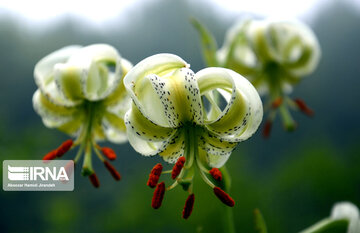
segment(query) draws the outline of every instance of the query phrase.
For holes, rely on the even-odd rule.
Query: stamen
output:
[[[60,145],[57,149],[57,151],[56,156],[59,157],[63,156],[65,153],[69,151],[73,144],[73,140],[72,139],[68,139],[70,140],[67,140]]]
[[[181,156],[183,157],[179,157],[172,170],[172,174],[171,175],[172,179],[175,179],[180,173],[185,163],[185,157]]]
[[[281,97],[279,97],[273,101],[271,105],[272,108],[275,109],[279,107],[282,103],[283,102],[283,98]]]
[[[195,194],[190,194],[192,195],[189,195],[185,203],[185,205],[182,213],[182,217],[185,219],[189,218],[189,217],[191,214],[193,209],[195,196],[193,195]]]
[[[165,189],[165,184],[166,183],[162,182],[158,184],[155,190],[153,195],[152,202],[151,206],[155,209],[158,209],[161,205],[164,197]]]
[[[98,188],[100,185],[99,181],[95,173],[92,173],[89,177],[90,181],[95,188]]]
[[[264,138],[268,138],[270,135],[272,126],[272,122],[271,120],[267,120],[265,123],[263,130],[263,136]]]
[[[115,169],[115,167],[106,160],[105,159],[104,164],[105,166],[111,174],[115,180],[121,180],[121,176],[119,172]]]
[[[221,171],[217,168],[212,168],[209,172],[215,180],[221,181],[222,179],[222,175]]]
[[[214,193],[217,197],[220,200],[226,205],[231,206],[229,207],[233,207],[235,204],[234,200],[224,191],[218,187],[214,187]]]
[[[314,111],[308,107],[304,101],[300,99],[296,99],[294,100],[296,104],[300,110],[300,111],[309,116],[313,116],[314,115]]]
[[[151,171],[150,175],[149,173],[149,178],[147,182],[147,185],[152,188],[154,188],[157,184],[159,179],[162,172],[163,166],[159,163],[155,165]]]
[[[112,149],[108,147],[104,147],[100,149],[102,150],[101,151],[105,157],[106,156],[109,160],[115,160],[117,156],[116,155],[116,154],[113,149]]]
[[[56,149],[54,150],[53,150],[48,153],[44,156],[42,160],[52,160],[56,158],[57,154],[57,149]]]

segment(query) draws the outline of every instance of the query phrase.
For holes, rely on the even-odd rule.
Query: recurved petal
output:
[[[198,124],[203,124],[203,117],[200,93],[193,71],[186,68],[182,68],[174,71],[165,76],[149,75],[144,80],[148,79],[157,95],[162,105],[161,108],[168,122],[171,127],[176,127],[186,122],[194,122]]]
[[[226,163],[229,158],[231,154],[231,152],[222,154],[213,154],[209,152],[207,152],[203,149],[200,146],[199,151],[200,157],[204,158],[205,156],[206,160],[206,161],[210,167],[220,168],[221,167]]]
[[[221,136],[223,140],[232,141],[240,141],[245,140],[253,134],[257,129],[262,119],[263,112],[262,107],[262,103],[256,90],[249,81],[237,73],[231,70],[222,68],[207,68],[198,72],[196,75],[200,89],[202,95],[211,90],[218,89],[227,101],[227,105],[225,108],[216,120],[206,122],[206,127],[217,135]]]
[[[220,137],[217,135],[209,131],[205,130],[204,130],[200,138],[199,144],[203,150],[204,150],[208,153],[215,155],[225,155],[232,152],[238,144],[235,142],[231,142],[225,141]]]
[[[124,79],[124,84],[129,94],[137,106],[146,118],[150,119],[157,124],[165,127],[169,125],[167,118],[162,110],[153,110],[156,109],[161,109],[162,105],[159,98],[148,79],[149,75],[156,75],[160,77],[165,76],[170,73],[177,69],[183,68],[189,66],[186,62],[178,56],[170,54],[158,54],[149,57],[145,59],[140,62],[133,68],[127,74]]]
[[[81,110],[74,107],[70,107],[60,106],[53,103],[47,98],[43,95],[39,88],[33,95],[33,106],[36,112],[41,116],[44,123],[47,127],[52,128],[57,128],[61,129],[67,133],[72,134],[78,130],[81,125],[81,120],[83,117]]]
[[[64,63],[70,58],[69,57],[81,49],[81,46],[68,46],[54,52],[48,55],[39,61],[35,66],[34,73],[35,81],[37,85],[43,93],[53,100],[54,104],[65,106],[72,106],[76,104],[71,101],[69,101],[64,98],[56,87],[54,81],[54,65]]]
[[[124,118],[126,127],[127,128],[127,132],[131,131],[134,135],[136,135],[141,138],[148,141],[155,141],[153,142],[165,141],[173,134],[174,130],[171,128],[159,126],[145,117],[136,106],[133,102],[131,109],[126,113]]]
[[[116,49],[111,46],[104,44],[95,44],[83,48],[78,52],[69,58],[68,64],[79,69],[81,72],[81,88],[86,99],[94,101],[103,99],[112,93],[117,88],[121,81],[122,74],[121,65],[121,58]]]

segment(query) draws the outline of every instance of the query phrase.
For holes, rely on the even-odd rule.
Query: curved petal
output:
[[[212,132],[208,131],[205,130],[200,137],[199,146],[208,153],[221,156],[226,155],[230,153],[234,150],[237,145],[237,143],[235,142],[231,142],[225,141],[220,137]]]
[[[83,48],[69,58],[68,65],[79,68],[81,75],[81,80],[79,80],[85,98],[92,101],[95,101],[103,99],[112,93],[117,88],[121,81],[122,74],[121,65],[121,58],[116,49],[111,46],[104,44],[95,44]],[[114,67],[115,71],[111,72],[111,67]]]
[[[146,118],[133,103],[132,107],[125,115],[125,123],[127,130],[127,132],[131,131],[136,135],[141,138],[148,141],[164,141],[172,135],[174,130],[172,128],[168,128],[157,125],[153,122]]]
[[[162,77],[154,75],[150,75],[144,78],[144,81],[148,79],[157,95],[162,105],[162,109],[166,118],[167,118],[168,122],[171,127],[177,127],[185,122],[194,122],[198,124],[203,124],[203,117],[200,93],[193,71],[186,68],[182,68],[174,71],[166,76]]]
[[[206,161],[210,167],[220,168],[221,167],[226,163],[229,158],[231,154],[232,153],[228,153],[220,155],[215,155],[208,152],[207,152],[201,148],[199,148],[199,151],[200,157],[205,158],[206,158]]]
[[[44,94],[53,100],[54,104],[58,105],[67,106],[72,106],[76,104],[71,101],[69,101],[64,98],[56,87],[54,81],[54,66],[60,63],[64,63],[68,60],[70,56],[80,50],[82,48],[79,46],[68,46],[54,52],[48,55],[42,59],[35,65],[34,72],[35,81],[37,85]]]
[[[129,72],[124,79],[124,84],[129,94],[137,106],[144,116],[157,124],[165,127],[169,126],[167,119],[163,111],[153,111],[162,105],[155,92],[150,84],[149,79],[144,78],[152,74],[154,74],[160,77],[180,68],[187,67],[188,65],[184,60],[179,57],[175,55],[169,54],[156,54],[158,55],[151,56],[145,59],[140,62],[133,68]]]
[[[150,141],[150,140],[140,136],[136,132],[132,127],[127,127],[127,136],[130,144],[134,149],[136,151],[141,154],[145,156],[152,156],[157,154],[165,149],[169,142],[167,141],[172,137],[166,138],[161,141]],[[127,123],[128,116],[129,112],[125,115],[125,122]],[[177,132],[174,129],[172,135]]]
[[[84,116],[81,110],[74,107],[68,107],[56,105],[53,103],[41,93],[40,88],[33,94],[33,105],[34,109],[42,118],[45,125],[50,128],[57,128],[61,127],[69,134],[73,133],[78,130],[81,124],[79,123]]]
[[[221,68],[207,68],[198,72],[196,75],[200,89],[201,95],[216,88],[231,93],[227,99],[228,103],[220,116],[216,120],[205,123],[207,128],[223,138],[223,140],[232,141],[238,141],[245,140],[255,132],[259,125],[262,119],[262,103],[257,92],[250,82],[243,77],[232,70]]]

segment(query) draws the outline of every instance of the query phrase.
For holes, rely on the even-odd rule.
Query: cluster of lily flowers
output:
[[[185,220],[192,214],[195,198],[194,177],[198,174],[224,204],[231,207],[236,204],[226,191],[227,173],[224,172],[224,165],[239,142],[246,140],[256,132],[262,120],[263,114],[263,106],[256,87],[264,85],[271,94],[272,111],[279,108],[283,116],[287,111],[285,101],[290,106],[296,106],[311,116],[312,112],[299,100],[292,101],[284,95],[288,85],[296,83],[299,77],[313,70],[316,66],[319,55],[316,39],[308,29],[290,24],[246,21],[241,26],[231,30],[223,48],[218,52],[219,64],[224,67],[209,67],[194,73],[187,62],[174,54],[159,54],[148,57],[134,66],[120,55],[114,47],[104,44],[65,47],[46,56],[35,65],[34,76],[38,88],[33,97],[33,105],[36,112],[40,115],[45,126],[58,129],[72,137],[44,156],[43,160],[50,160],[61,157],[70,150],[77,148],[74,164],[78,164],[83,157],[82,175],[88,176],[93,186],[99,187],[100,183],[92,165],[93,153],[103,163],[115,180],[121,180],[121,175],[110,162],[117,158],[113,148],[99,146],[100,142],[124,143],[128,141],[137,152],[145,156],[160,155],[166,162],[175,164],[172,170],[164,171],[162,164],[156,164],[150,173],[147,185],[155,189],[151,206],[156,209],[160,207],[165,193],[179,185],[188,193],[182,215]],[[166,187],[164,182],[159,183],[160,175],[170,174],[174,182]],[[267,122],[272,122],[274,117],[270,117]],[[241,75],[245,75],[253,84]]]

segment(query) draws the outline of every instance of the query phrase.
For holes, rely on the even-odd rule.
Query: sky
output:
[[[117,19],[122,12],[139,7],[143,1],[153,1],[155,4],[157,0],[103,0],[99,1],[77,0],[47,1],[49,0],[34,0],[30,1],[24,0],[0,0],[0,13],[5,10],[16,14],[26,21],[33,23],[41,23],[53,21],[69,15],[83,19],[95,24],[102,24]],[[257,15],[283,17],[310,17],[322,6],[331,1],[338,1],[336,0],[297,0],[295,1],[283,0],[206,0],[218,8],[232,13],[241,12],[247,12],[256,13]],[[342,0],[354,3],[360,11],[360,0]],[[197,0],[185,0],[190,3]]]

